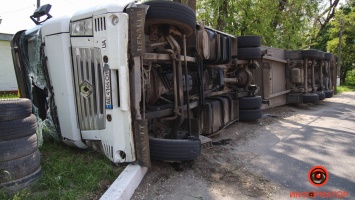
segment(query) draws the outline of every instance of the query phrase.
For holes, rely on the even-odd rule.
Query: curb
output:
[[[99,200],[126,200],[131,198],[135,190],[138,186],[142,180],[146,173],[148,169],[147,167],[142,167],[138,165],[129,164],[121,173],[118,177],[111,185],[108,189],[102,196]]]

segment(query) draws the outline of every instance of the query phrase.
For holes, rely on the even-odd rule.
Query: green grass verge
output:
[[[43,173],[39,180],[29,188],[23,190],[12,196],[7,195],[4,191],[0,192],[0,199],[11,199],[15,200],[20,199],[86,199],[98,199],[106,191],[109,186],[118,176],[124,168],[124,166],[114,166],[103,154],[90,150],[82,150],[75,148],[69,147],[60,142],[52,140],[46,140],[40,148],[41,156],[41,165]]]
[[[355,85],[350,85],[351,84],[347,85],[343,85],[337,86],[337,93],[339,94],[345,92],[354,92],[355,90]]]
[[[17,98],[19,97],[15,94],[13,94],[9,93],[11,94],[5,93],[1,93],[0,95],[0,99],[13,98]]]

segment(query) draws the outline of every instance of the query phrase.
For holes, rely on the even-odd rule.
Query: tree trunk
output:
[[[186,5],[193,9],[195,12],[196,10],[196,0],[175,0],[173,1],[178,2]]]
[[[343,69],[342,67],[341,71],[340,80],[341,84],[345,84],[346,82],[346,77],[348,70],[347,69]]]
[[[222,4],[221,2],[219,8],[219,10],[218,8],[219,14],[217,20],[217,30],[223,31],[226,26],[225,18],[229,17],[228,16],[228,0],[223,0]]]
[[[277,14],[275,18],[272,22],[272,27],[276,29],[280,23],[280,21],[282,21],[281,17],[283,12],[284,12],[286,4],[288,3],[288,0],[283,0],[285,1],[279,1],[278,10]]]

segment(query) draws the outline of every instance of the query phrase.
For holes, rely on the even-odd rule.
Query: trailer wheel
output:
[[[333,97],[333,90],[326,90],[328,91],[324,91],[325,95],[325,98],[329,98]]]
[[[319,55],[319,51],[315,49],[309,49],[307,50],[302,50],[301,53],[303,58],[307,58],[318,59]]]
[[[319,100],[321,101],[325,99],[325,93],[321,91],[316,91],[318,92],[314,92],[319,96]]]
[[[3,162],[0,162],[0,180],[1,186],[5,183],[6,185],[6,182],[12,182],[13,180],[20,179],[29,175],[36,171],[40,168],[40,153],[37,149],[37,151],[20,158]]]
[[[22,98],[19,98],[15,99],[4,99],[0,100],[0,122],[3,121],[8,121],[18,119],[25,118],[31,115],[32,111],[32,105],[30,100],[28,99]]]
[[[178,27],[188,36],[194,33],[196,28],[196,15],[194,11],[189,7],[185,5],[176,2],[164,1],[152,1],[143,3],[150,6],[147,12],[146,19],[146,32],[148,26],[156,24],[162,24],[173,25]]]
[[[262,55],[261,50],[260,48],[253,48],[249,47],[247,48],[238,48],[238,53],[237,58],[240,59],[246,59],[244,60],[251,59],[260,59]]]
[[[199,138],[183,139],[168,139],[152,138],[152,136],[149,140],[150,151],[151,159],[153,160],[176,161],[188,161],[197,159],[201,152],[201,142]]]
[[[249,35],[251,36],[241,36],[237,37],[237,42],[238,48],[253,47],[257,47],[261,46],[261,36]]]
[[[28,136],[33,134],[36,133],[36,118],[33,114],[28,117],[22,119],[18,119],[9,121],[0,121],[0,131],[1,129],[0,136],[0,141],[3,141],[16,139]]]
[[[322,61],[325,57],[325,53],[323,51],[319,51],[318,54],[318,59],[322,59]]]
[[[303,94],[303,103],[312,103],[316,104],[319,103],[319,96],[317,94],[313,93],[306,93],[308,94]]]
[[[239,110],[239,121],[253,121],[259,119],[263,118],[262,117],[262,110],[260,109],[253,109],[251,110]]]
[[[332,60],[333,56],[332,53],[324,53],[324,59],[328,61]]]
[[[239,98],[239,109],[243,110],[258,109],[260,108],[262,104],[262,100],[261,96],[256,96],[252,97],[245,97]]]

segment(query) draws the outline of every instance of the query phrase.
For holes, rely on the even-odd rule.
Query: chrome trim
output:
[[[101,53],[100,49],[96,48],[80,48],[72,47],[74,75],[74,81],[76,102],[78,114],[78,118],[79,126],[81,130],[97,130],[105,128],[105,116],[103,88],[103,65],[101,57]],[[86,94],[82,91],[83,89],[83,85],[92,86],[90,89],[90,94]]]

